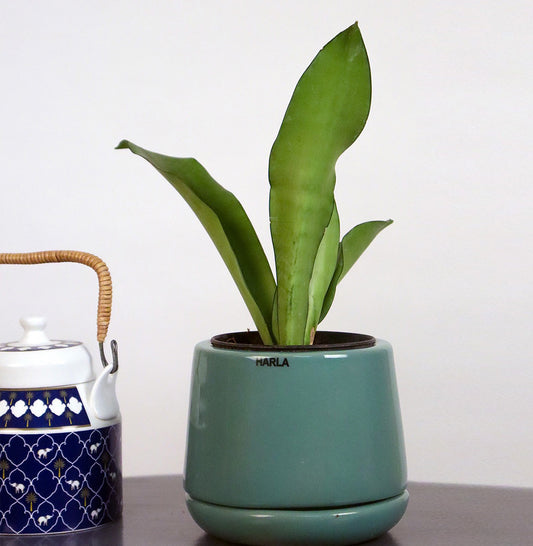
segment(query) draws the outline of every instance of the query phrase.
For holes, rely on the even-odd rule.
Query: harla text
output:
[[[280,367],[289,367],[289,362],[287,358],[280,359],[279,357],[256,357],[256,366]]]

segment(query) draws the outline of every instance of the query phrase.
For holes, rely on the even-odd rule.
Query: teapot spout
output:
[[[111,343],[113,358],[113,363],[107,363],[103,351],[103,343],[100,344],[100,351],[104,368],[95,381],[90,398],[90,404],[97,418],[104,420],[110,420],[119,417],[119,406],[116,391],[116,384],[118,365],[118,353],[117,344],[114,339]]]

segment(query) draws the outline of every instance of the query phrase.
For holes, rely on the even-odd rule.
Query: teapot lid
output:
[[[34,388],[60,386],[70,384],[83,383],[94,379],[90,355],[80,341],[50,340],[45,332],[46,318],[34,316],[22,318],[20,322],[24,329],[24,333],[21,339],[14,342],[0,343],[0,388]]]

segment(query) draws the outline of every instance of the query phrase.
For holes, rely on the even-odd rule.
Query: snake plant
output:
[[[263,342],[267,345],[312,345],[317,326],[330,308],[339,282],[373,240],[393,220],[365,222],[354,227],[340,241],[340,223],[334,196],[336,160],[359,136],[367,120],[371,99],[370,66],[357,22],[339,34],[322,48],[300,79],[295,89],[270,154],[269,167],[270,193],[270,224],[275,256],[275,279],[261,244],[247,215],[237,198],[214,180],[199,162],[191,158],[176,158],[148,151],[126,140],[121,141],[117,148],[127,148],[148,161],[172,184],[193,210],[211,237],[230,272],[252,316]]]

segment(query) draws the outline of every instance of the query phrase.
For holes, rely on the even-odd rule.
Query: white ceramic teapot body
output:
[[[20,320],[25,331],[22,339],[17,342],[0,343],[0,390],[44,392],[53,388],[70,386],[79,390],[80,400],[73,400],[70,407],[65,400],[64,405],[48,406],[57,415],[61,407],[62,412],[70,411],[78,415],[82,409],[77,403],[82,404],[89,423],[94,427],[107,426],[120,419],[119,407],[115,389],[117,374],[113,370],[114,364],[106,364],[96,378],[90,354],[82,343],[77,341],[49,340],[45,333],[46,320],[42,317],[28,317]],[[0,401],[0,418],[8,414],[7,408],[11,408],[11,417],[8,422],[4,422],[3,428],[8,428],[14,416],[27,415],[27,422],[23,428],[29,428],[34,418],[46,410],[31,396],[25,404],[23,397],[10,394],[9,405],[7,400]]]
[[[121,518],[122,508],[121,421],[115,388],[118,367],[116,342],[112,342],[113,364],[108,364],[103,353],[103,344],[110,313],[110,281],[108,298],[100,292],[98,324],[105,323],[98,341],[104,366],[95,372],[90,354],[81,342],[49,339],[44,331],[46,320],[40,317],[31,317],[20,320],[24,330],[24,336],[17,342],[0,343],[0,535],[39,534],[61,533],[94,528]],[[32,263],[47,261],[78,261],[92,266],[99,273],[100,289],[110,275],[104,263],[92,255],[68,251],[48,251],[31,255]],[[0,255],[0,263],[21,263],[28,255]],[[100,274],[104,267],[106,276],[103,282]],[[102,300],[108,308],[100,312]]]

